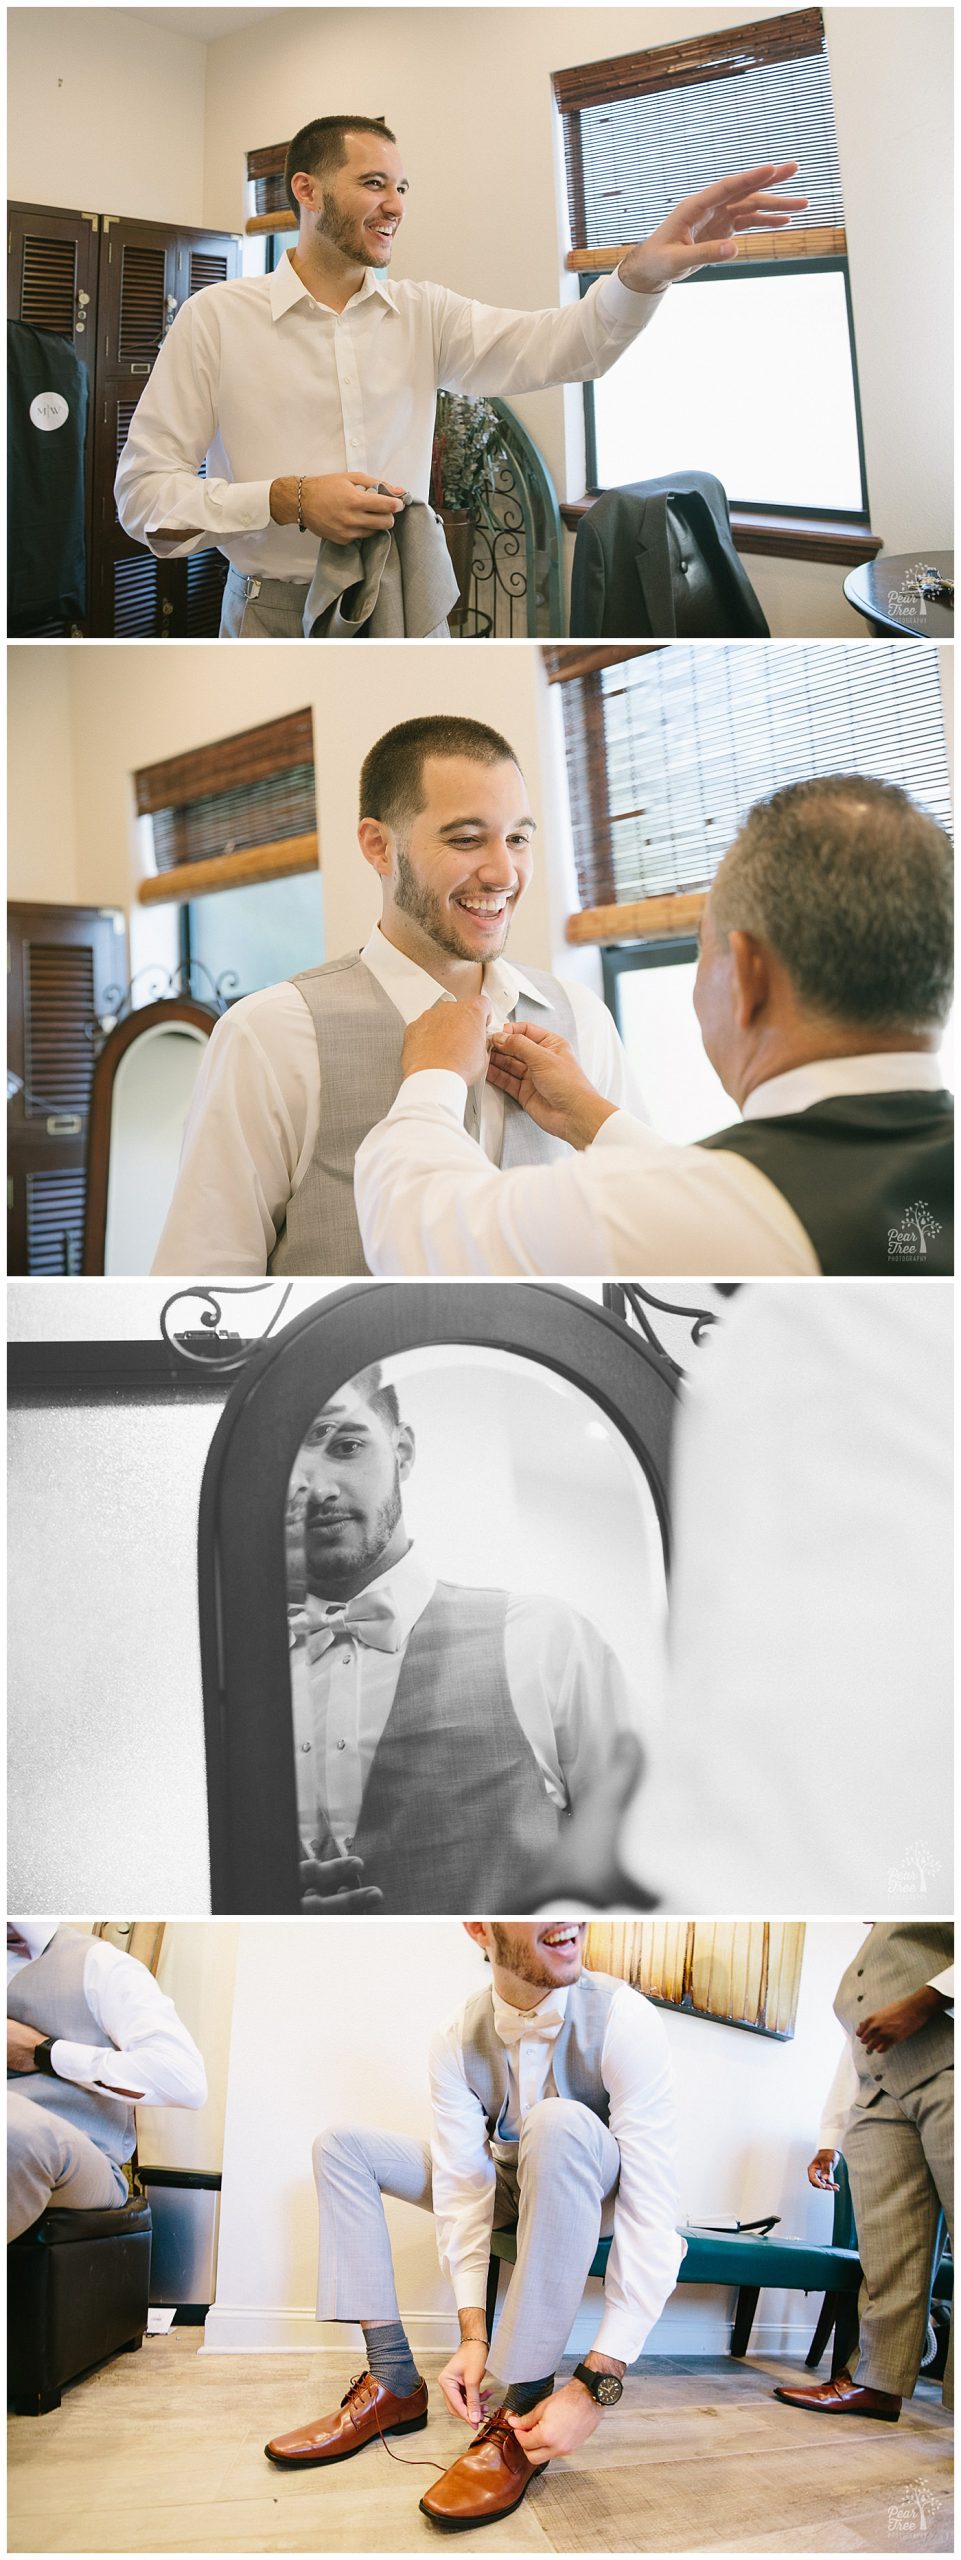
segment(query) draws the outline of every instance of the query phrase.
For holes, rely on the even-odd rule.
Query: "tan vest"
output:
[[[884,2053],[868,2053],[857,2038],[856,2029],[874,2010],[915,1993],[953,1962],[954,1933],[951,1924],[904,1923],[875,1924],[842,1978],[834,2004],[835,2013],[849,2033],[852,2054],[859,2081],[859,2105],[870,2105],[882,2087],[896,2097],[921,2085],[942,2070],[953,2067],[953,2015],[947,2011],[932,2018],[921,2030]]]
[[[288,1203],[286,1222],[268,1263],[271,1273],[352,1276],[368,1272],[355,1209],[353,1182],[356,1155],[363,1138],[386,1116],[402,1083],[403,1017],[357,952],[298,975],[293,981],[311,1012],[318,1047],[321,1102],[320,1125],[313,1157],[300,1186]],[[568,1152],[565,1143],[542,1132],[517,1103],[505,1095],[501,1167],[544,1163]],[[542,971],[524,970],[538,994],[518,999],[533,1020],[544,1006],[544,1022],[577,1048],[574,1012],[562,984]],[[469,1097],[467,1121],[477,1117],[477,1096]]]

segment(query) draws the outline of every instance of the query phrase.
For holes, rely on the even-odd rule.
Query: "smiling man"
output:
[[[316,1416],[292,1469],[286,1518],[293,1734],[303,1909],[317,1913],[365,1910],[448,1913],[495,1898],[512,1909],[531,1908],[524,1879],[557,1856],[560,1831],[598,1774],[637,1731],[640,1713],[617,1657],[591,1620],[554,1596],[481,1587],[482,1557],[476,1586],[441,1581],[420,1542],[411,1541],[404,1515],[404,1488],[415,1462],[414,1437],[391,1388],[375,1367],[350,1381]]]
[[[561,1033],[594,1085],[616,1107],[640,1108],[611,1015],[588,989],[506,961],[506,942],[534,869],[535,823],[526,784],[508,740],[479,721],[451,715],[426,715],[389,730],[368,754],[361,772],[359,846],[380,884],[383,914],[363,948],[242,1000],[218,1023],[208,1044],[188,1119],[178,1183],[154,1263],[157,1273],[220,1277],[268,1272],[351,1275],[367,1270],[354,1205],[354,1164],[358,1146],[389,1109],[401,1083],[404,1028],[432,1004],[482,995],[495,1030],[519,1013]],[[462,1126],[493,1165],[542,1165],[569,1150],[486,1080],[486,1053],[462,1106]]]
[[[299,221],[299,240],[270,275],[214,285],[186,301],[163,342],[122,452],[116,483],[117,508],[125,531],[162,559],[218,546],[229,562],[221,636],[303,636],[305,599],[324,544],[352,544],[391,527],[405,494],[428,501],[437,390],[506,396],[600,376],[634,342],[671,282],[736,256],[738,231],[783,228],[806,199],[773,192],[798,164],[766,164],[715,183],[684,201],[579,302],[540,312],[494,309],[427,282],[390,283],[386,273],[406,206],[409,180],[394,135],[381,120],[335,114],[314,119],[293,137],[285,169],[288,204]]]
[[[373,2129],[331,2127],[313,2145],[320,2223],[318,2318],[361,2323],[370,2364],[332,2413],[267,2443],[267,2457],[281,2467],[322,2469],[385,2439],[429,2426],[428,2394],[401,2322],[383,2203],[386,2194],[434,2211],[439,2255],[457,2304],[461,2343],[438,2377],[447,2408],[472,2430],[471,2442],[420,2499],[421,2512],[442,2531],[496,2523],[519,2506],[539,2468],[582,2445],[622,2397],[624,2373],[641,2351],[674,2286],[685,2247],[678,2235],[674,2106],[667,2037],[656,2009],[622,1980],[583,1969],[585,1923],[555,1920],[530,1923],[479,1921],[464,1924],[491,1964],[491,1980],[434,2039],[430,2057],[432,2132],[430,2146]],[[595,2343],[560,2388],[553,2388],[602,2232],[612,2239]],[[485,2310],[491,2231],[517,2224],[517,2261],[491,2352]],[[482,2392],[490,2352],[498,2393]]]

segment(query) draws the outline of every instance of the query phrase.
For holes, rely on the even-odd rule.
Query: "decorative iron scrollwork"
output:
[[[226,1012],[230,999],[239,990],[240,978],[236,971],[224,971],[216,981],[203,962],[193,960],[167,972],[159,964],[148,964],[133,974],[127,986],[111,985],[104,990],[101,1010],[84,1028],[96,1056],[117,1025],[135,1010],[160,1001],[180,997],[205,1005],[217,1017]]]
[[[224,1375],[239,1371],[276,1329],[291,1294],[293,1282],[282,1285],[276,1307],[263,1331],[251,1339],[223,1330],[221,1301],[229,1296],[259,1294],[277,1284],[268,1281],[213,1287],[202,1284],[187,1285],[172,1293],[161,1308],[159,1322],[161,1337],[175,1355],[190,1366],[216,1367]],[[198,1325],[187,1331],[173,1332],[168,1322],[172,1309],[188,1300],[204,1302]]]
[[[649,1306],[662,1314],[677,1317],[690,1324],[692,1348],[700,1349],[720,1319],[719,1311],[682,1305],[660,1298],[639,1281],[604,1284],[603,1301],[606,1309],[630,1326],[631,1320],[651,1346],[667,1361],[677,1377],[682,1378],[688,1374],[684,1367],[665,1346],[646,1311]],[[730,1286],[725,1293],[734,1294]]]

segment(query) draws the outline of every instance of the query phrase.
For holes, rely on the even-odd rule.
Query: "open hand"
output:
[[[882,2053],[917,2033],[944,2005],[940,1994],[930,1986],[925,1986],[915,1993],[882,2007],[870,2014],[857,2028],[857,2037],[867,2051]]]
[[[636,292],[656,293],[707,264],[721,264],[737,257],[736,233],[752,229],[779,230],[789,226],[792,214],[806,209],[807,197],[772,192],[797,171],[798,162],[762,165],[718,181],[681,201],[647,240],[630,248],[617,271],[623,283]]]
[[[403,1077],[423,1070],[440,1069],[458,1074],[469,1087],[482,1082],[487,1072],[487,1049],[490,1006],[484,995],[458,1001],[441,999],[408,1026],[403,1047]]]
[[[539,1127],[579,1149],[586,1148],[615,1107],[600,1096],[583,1071],[564,1037],[527,1022],[517,1022],[492,1037],[487,1079],[518,1102]]]

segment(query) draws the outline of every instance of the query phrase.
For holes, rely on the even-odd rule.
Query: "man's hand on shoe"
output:
[[[857,2037],[867,2051],[881,2053],[911,2037],[949,2004],[933,1986],[926,1985],[913,1994],[884,2006],[869,2015],[857,2028]]]
[[[525,2415],[508,2412],[509,2422],[526,2457],[534,2465],[546,2463],[552,2458],[576,2451],[595,2431],[603,2413],[585,2386],[576,2380],[570,2380]]]
[[[481,2387],[487,2367],[488,2346],[486,2341],[464,2340],[439,2375],[439,2382],[448,2406],[453,2414],[475,2427],[479,2425],[486,2414],[490,2395],[482,2392]]]
[[[441,998],[409,1026],[404,1039],[402,1071],[404,1078],[421,1071],[435,1069],[447,1070],[461,1076],[468,1087],[483,1081],[487,1073],[490,1006],[483,994],[456,1002]]]
[[[383,1895],[379,1889],[363,1885],[363,1860],[353,1857],[303,1859],[300,1865],[301,1909],[309,1913],[344,1913],[374,1909],[382,1903]]]

